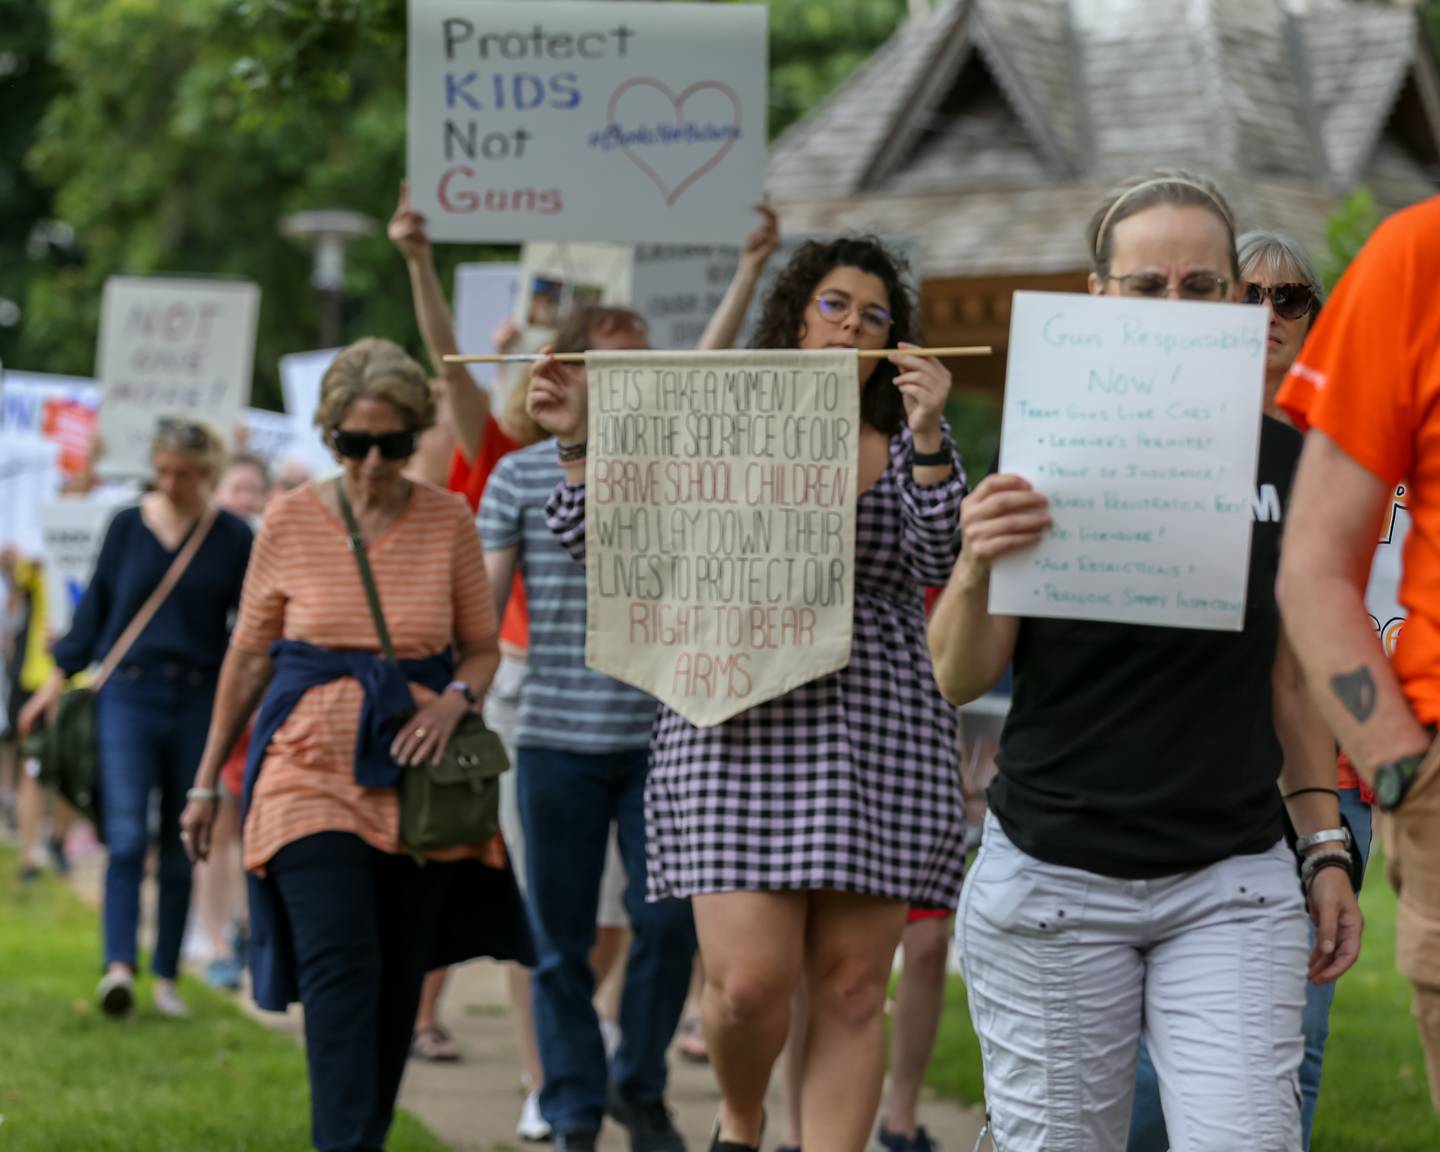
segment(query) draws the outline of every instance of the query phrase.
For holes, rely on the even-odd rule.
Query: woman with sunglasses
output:
[[[974,1024],[981,1043],[993,1141],[1004,1152],[1108,1152],[1126,1146],[1141,1035],[1155,1064],[1172,1148],[1235,1148],[1290,1152],[1301,1144],[1298,1092],[1307,943],[1306,900],[1317,931],[1307,970],[1314,981],[1334,981],[1358,955],[1360,925],[1339,818],[1333,747],[1281,630],[1274,592],[1281,526],[1277,517],[1253,524],[1245,627],[1238,633],[990,615],[991,562],[1037,544],[1051,528],[1048,500],[1024,476],[987,476],[965,503],[962,556],[930,622],[930,640],[940,686],[954,703],[976,699],[1014,665],[1014,695],[999,751],[981,850],[964,886],[957,935]],[[1239,300],[1239,268],[1230,209],[1211,183],[1196,176],[1171,171],[1132,183],[1102,203],[1089,226],[1092,294],[1217,301]],[[1295,431],[1266,416],[1261,432],[1256,482],[1286,498],[1300,443]],[[1302,838],[1303,880],[1284,834],[1285,812]]]
[[[213,721],[183,823],[192,857],[203,861],[211,849],[217,773],[258,703],[244,784],[244,862],[249,875],[253,993],[260,1008],[282,1011],[297,999],[304,1005],[314,1144],[327,1152],[383,1148],[408,1054],[424,973],[479,955],[531,960],[523,911],[500,839],[416,857],[399,840],[396,782],[407,765],[439,760],[459,720],[485,693],[499,661],[495,618],[478,536],[463,499],[405,477],[419,434],[434,422],[434,401],[422,369],[395,344],[367,338],[340,352],[324,375],[316,421],[343,466],[340,477],[303,486],[271,503],[257,541],[234,633],[222,667]],[[347,526],[346,505],[355,519],[399,665],[385,661]],[[396,727],[377,712],[394,708],[396,694],[414,708]]]
[[[162,419],[152,440],[152,485],[137,506],[119,510],[106,531],[94,573],[68,631],[52,650],[57,670],[21,716],[22,733],[55,708],[66,680],[106,657],[195,532],[206,533],[180,579],[99,693],[99,783],[102,832],[108,851],[103,900],[104,972],[96,995],[106,1015],[126,1016],[133,1007],[142,878],[150,839],[148,824],[152,792],[160,792],[158,930],[151,964],[155,979],[153,1007],[164,1016],[185,1017],[188,1011],[175,986],[191,900],[192,871],[181,841],[179,818],[203,748],[231,615],[237,606],[253,537],[242,519],[221,510],[208,519],[212,490],[225,461],[219,434],[200,423],[184,419]]]
[[[1271,310],[1265,373],[1265,414],[1289,422],[1275,404],[1275,396],[1321,309],[1324,290],[1310,257],[1299,243],[1281,232],[1257,230],[1242,234],[1237,243],[1243,301],[1253,304],[1268,304]],[[1306,987],[1303,1020],[1304,1056],[1298,1073],[1301,1096],[1302,1148],[1308,1150],[1317,1102],[1335,983],[1308,981]],[[1128,1152],[1165,1152],[1170,1143],[1161,1106],[1158,1082],[1147,1048],[1142,1044],[1137,1069],[1137,1081]],[[1371,811],[1352,766],[1342,757],[1339,764],[1339,801],[1342,818],[1354,838],[1355,851],[1362,861],[1368,856],[1371,839]]]
[[[935,688],[926,647],[922,588],[945,581],[955,558],[963,473],[940,416],[952,382],[941,363],[903,351],[916,334],[916,306],[897,260],[873,239],[847,239],[803,244],[774,282],[753,341],[756,348],[902,348],[886,360],[862,360],[853,651],[849,666],[713,727],[698,729],[662,705],[656,724],[646,801],[650,898],[691,898],[704,964],[702,1012],[709,1053],[723,1095],[712,1152],[749,1152],[761,1146],[766,1088],[787,1035],[793,992],[804,978],[810,1013],[801,1094],[802,1127],[807,1144],[833,1152],[864,1150],[879,1101],[885,1058],[883,1007],[893,956],[912,904],[951,909],[958,896],[965,857],[955,717]],[[584,373],[549,359],[537,366],[530,390],[531,415],[558,437],[567,477],[547,508],[552,529],[577,556],[584,547],[584,451],[587,405]]]

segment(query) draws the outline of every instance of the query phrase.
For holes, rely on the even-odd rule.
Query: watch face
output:
[[[1382,809],[1387,809],[1397,805],[1401,798],[1403,782],[1401,773],[1396,765],[1382,765],[1377,772],[1376,781],[1376,795]]]

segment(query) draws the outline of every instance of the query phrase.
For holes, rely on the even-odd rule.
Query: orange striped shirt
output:
[[[354,752],[363,697],[359,682],[347,677],[310,689],[272,739],[256,782],[244,830],[244,867],[258,871],[285,845],[321,831],[352,832],[380,851],[399,852],[397,794],[391,789],[364,789],[355,783]],[[231,644],[243,652],[262,654],[281,637],[332,649],[380,651],[380,645],[344,525],[322,502],[315,485],[308,484],[271,503],[254,547]],[[494,640],[498,629],[478,533],[462,498],[416,481],[408,507],[390,528],[368,544],[368,555],[397,657],[420,659],[442,652],[454,640],[462,652]],[[504,851],[498,837],[489,844],[434,853],[435,858],[478,857],[499,867]],[[411,686],[418,706],[433,695],[422,687]]]

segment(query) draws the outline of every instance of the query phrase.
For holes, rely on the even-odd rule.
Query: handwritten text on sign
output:
[[[1267,314],[1251,306],[1020,292],[1014,294],[1000,470],[1023,476],[1049,497],[1054,527],[1041,546],[1009,556],[994,566],[989,606],[994,613],[1231,630],[1243,627],[1267,335]]]
[[[854,353],[765,352],[654,355],[594,352],[587,357],[590,398],[587,504],[588,664],[653,695],[697,726],[713,725],[848,664],[852,628],[859,391]]]
[[[732,240],[748,231],[751,205],[761,199],[766,152],[766,11],[762,5],[733,5],[507,0],[410,0],[408,166],[412,202],[436,240]]]
[[[259,299],[259,287],[243,281],[110,277],[105,283],[97,364],[101,384],[100,431],[106,450],[100,466],[108,473],[139,475],[149,471],[150,449],[157,417],[187,413],[208,422],[226,437],[241,420],[250,395]]]

